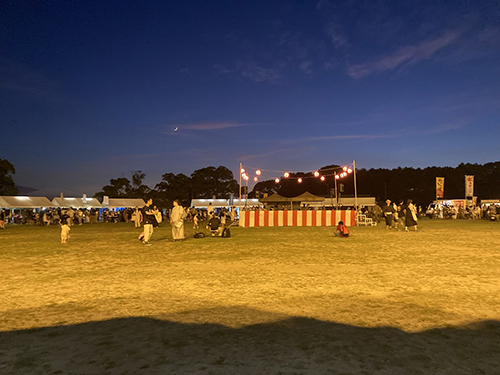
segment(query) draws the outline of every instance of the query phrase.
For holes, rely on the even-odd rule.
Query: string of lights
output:
[[[321,172],[317,170],[313,172],[305,172],[306,176],[292,176],[291,172],[285,171],[281,171],[262,169],[249,166],[245,166],[241,165],[240,170],[240,176],[243,180],[248,181],[250,180],[250,174],[248,170],[254,170],[253,182],[258,182],[263,173],[266,172],[279,173],[281,177],[275,177],[274,179],[275,183],[280,183],[281,179],[295,180],[299,183],[303,183],[304,179],[317,178],[322,181],[326,181],[326,177],[333,176],[336,180],[343,178],[347,176],[353,172],[353,165],[348,165],[323,169],[322,168]],[[307,174],[311,174],[311,176],[307,176]]]

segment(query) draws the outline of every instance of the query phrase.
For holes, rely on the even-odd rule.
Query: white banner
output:
[[[474,195],[474,176],[472,175],[466,175],[465,178],[465,196],[468,197],[473,197]]]

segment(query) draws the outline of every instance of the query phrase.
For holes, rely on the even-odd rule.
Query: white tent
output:
[[[220,208],[229,207],[228,202],[226,199],[193,199],[191,202],[191,207],[200,208],[207,208],[211,202],[212,207],[216,208]]]
[[[103,205],[95,198],[83,198],[57,197],[52,200],[53,204],[58,207],[65,208],[71,207],[76,208],[99,208]]]
[[[54,205],[48,198],[44,197],[39,197],[17,196],[0,196],[0,207],[12,209],[17,208],[33,208],[50,207],[54,207]]]
[[[146,205],[146,203],[143,199],[137,198],[109,198],[109,204],[105,205],[103,201],[102,207],[104,208],[108,207],[109,208],[133,208],[138,207],[140,208]]]

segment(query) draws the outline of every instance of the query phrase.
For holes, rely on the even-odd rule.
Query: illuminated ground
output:
[[[352,238],[346,239],[332,238],[333,228],[233,228],[231,238],[190,239],[183,243],[172,243],[168,224],[154,232],[152,246],[146,248],[137,240],[138,230],[127,224],[104,224],[73,227],[68,245],[59,244],[59,230],[55,227],[10,227],[0,233],[0,373],[15,374],[193,374],[500,374],[500,330],[500,224],[483,221],[440,221],[424,220],[418,233],[404,233],[377,227],[351,228]]]

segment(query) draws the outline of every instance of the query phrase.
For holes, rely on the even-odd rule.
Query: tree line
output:
[[[227,168],[223,166],[216,167],[210,166],[208,167],[196,170],[189,176],[182,173],[177,174],[171,173],[166,173],[162,175],[161,181],[152,188],[142,183],[146,174],[139,170],[132,173],[131,180],[127,178],[123,177],[111,179],[109,185],[105,186],[93,196],[101,199],[104,195],[113,198],[127,197],[130,198],[139,198],[152,197],[156,206],[163,207],[170,207],[175,199],[179,200],[185,205],[190,205],[192,199],[215,198],[229,198],[230,194],[239,194],[238,182],[234,178],[233,173]]]

